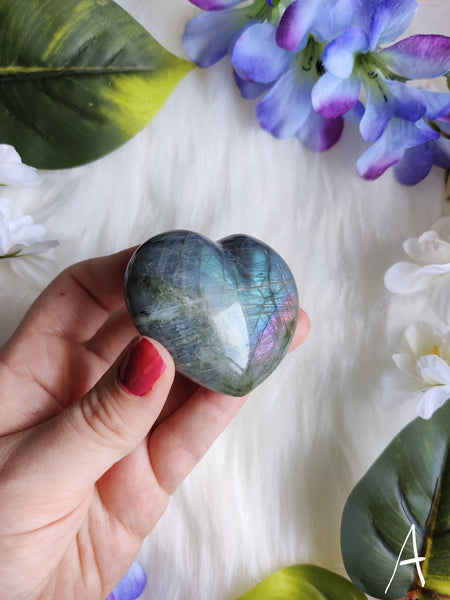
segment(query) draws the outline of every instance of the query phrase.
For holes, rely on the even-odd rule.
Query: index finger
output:
[[[112,312],[125,305],[123,284],[126,267],[135,249],[131,248],[108,256],[86,260],[70,267],[61,273],[44,291],[36,300],[25,317],[18,331],[27,335],[46,334],[53,334],[68,340],[81,343],[90,339],[106,320]]]

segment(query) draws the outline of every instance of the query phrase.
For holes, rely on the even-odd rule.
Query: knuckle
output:
[[[132,429],[127,420],[125,411],[117,400],[112,392],[108,390],[98,390],[94,388],[81,400],[80,411],[82,422],[82,428],[86,433],[85,435],[99,444],[110,447],[115,447],[132,438]]]

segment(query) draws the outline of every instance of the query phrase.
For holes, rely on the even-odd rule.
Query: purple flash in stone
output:
[[[182,229],[155,236],[140,247],[133,256],[128,266],[125,278],[125,295],[130,314],[138,330],[143,334],[159,340],[171,353],[178,371],[205,387],[234,396],[243,396],[260,384],[277,366],[285,355],[292,339],[298,318],[299,304],[295,280],[284,260],[266,244],[246,235],[232,235],[216,243],[199,234]]]

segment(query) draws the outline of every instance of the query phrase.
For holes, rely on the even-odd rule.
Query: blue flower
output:
[[[369,180],[373,180],[379,177],[386,169],[395,164],[400,162],[408,149],[419,147],[426,144],[432,140],[439,138],[439,133],[435,131],[432,127],[421,120],[416,123],[412,123],[406,120],[397,118],[393,118],[385,129],[380,137],[357,161],[357,169],[360,176]]]
[[[261,85],[271,85],[270,89],[257,106],[256,113],[261,126],[277,138],[286,138],[294,135],[312,150],[325,151],[339,140],[343,127],[343,119],[324,117],[314,112],[311,100],[311,92],[315,83],[323,75],[321,59],[323,44],[312,35],[312,31],[320,37],[330,34],[329,19],[326,25],[320,26],[319,14],[329,11],[328,3],[324,0],[297,0],[286,9],[278,27],[268,23],[253,24],[242,33],[234,45],[232,56],[232,64],[239,78],[237,83],[246,82]],[[297,22],[299,15],[304,17],[301,35],[293,36],[290,26],[292,19]],[[292,50],[281,47],[279,42],[280,36],[284,37],[285,45],[291,45]]]
[[[257,0],[251,5],[238,8],[233,7],[243,3],[243,0],[191,0],[193,4],[207,11],[192,18],[186,25],[182,40],[182,46],[189,59],[202,68],[206,68],[214,64],[225,56],[230,53],[236,41],[244,30],[253,23],[264,22],[278,16],[277,6],[280,0]]]
[[[450,39],[443,36],[414,36],[385,49],[377,51],[378,43],[391,41],[403,32],[414,15],[416,7],[416,0],[399,0],[395,1],[380,0],[366,16],[354,19],[366,29],[353,24],[325,47],[322,58],[326,73],[316,84],[312,93],[313,108],[323,116],[334,117],[344,114],[357,103],[362,85],[366,89],[367,105],[360,126],[361,136],[368,141],[375,141],[380,137],[389,121],[395,117],[415,122],[426,113],[426,103],[420,90],[406,84],[403,80],[411,78],[432,78],[446,73],[450,68]],[[341,2],[353,4],[349,0]]]
[[[411,186],[416,184],[426,177],[434,165],[446,170],[450,170],[450,117],[447,119],[438,119],[433,123],[435,130],[439,133],[439,137],[436,137],[420,145],[411,147],[406,150],[399,162],[394,165],[394,174],[397,180],[402,184]]]
[[[143,592],[146,584],[146,575],[142,567],[138,562],[135,561],[125,576],[118,585],[108,597],[106,600],[137,600]]]
[[[202,67],[208,67],[226,55],[230,56],[236,82],[244,98],[261,98],[255,111],[261,127],[277,138],[296,137],[313,151],[326,151],[340,139],[345,119],[358,121],[362,138],[374,144],[357,161],[358,172],[367,179],[375,179],[392,164],[398,181],[411,185],[426,176],[433,164],[445,168],[449,165],[449,134],[445,115],[450,112],[450,94],[424,91],[408,85],[407,80],[439,77],[450,72],[450,37],[438,35],[416,35],[394,43],[407,29],[418,8],[417,0],[252,0],[190,0],[205,11],[187,23],[182,43],[188,57]],[[360,100],[362,89],[365,106]]]
[[[287,50],[295,52],[299,52],[306,47],[310,35],[320,42],[324,42],[330,39],[333,33],[332,22],[332,10],[335,6],[337,0],[294,0],[286,9],[280,21],[277,31],[276,39],[279,46]]]
[[[377,141],[361,156],[357,163],[357,168],[360,175],[367,179],[374,179],[381,175],[389,166],[395,165],[394,173],[398,181],[407,185],[414,185],[423,179],[429,172],[434,164],[443,168],[450,168],[449,160],[450,152],[448,136],[447,114],[450,110],[450,94],[425,91],[421,91],[425,107],[425,113],[424,118],[412,123],[404,119],[395,118],[391,121]]]

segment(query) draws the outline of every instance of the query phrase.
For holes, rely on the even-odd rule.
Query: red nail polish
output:
[[[123,387],[132,394],[138,396],[143,396],[151,389],[167,367],[157,350],[149,340],[143,337],[139,337],[132,345],[128,352],[123,359],[119,369],[119,379]]]

